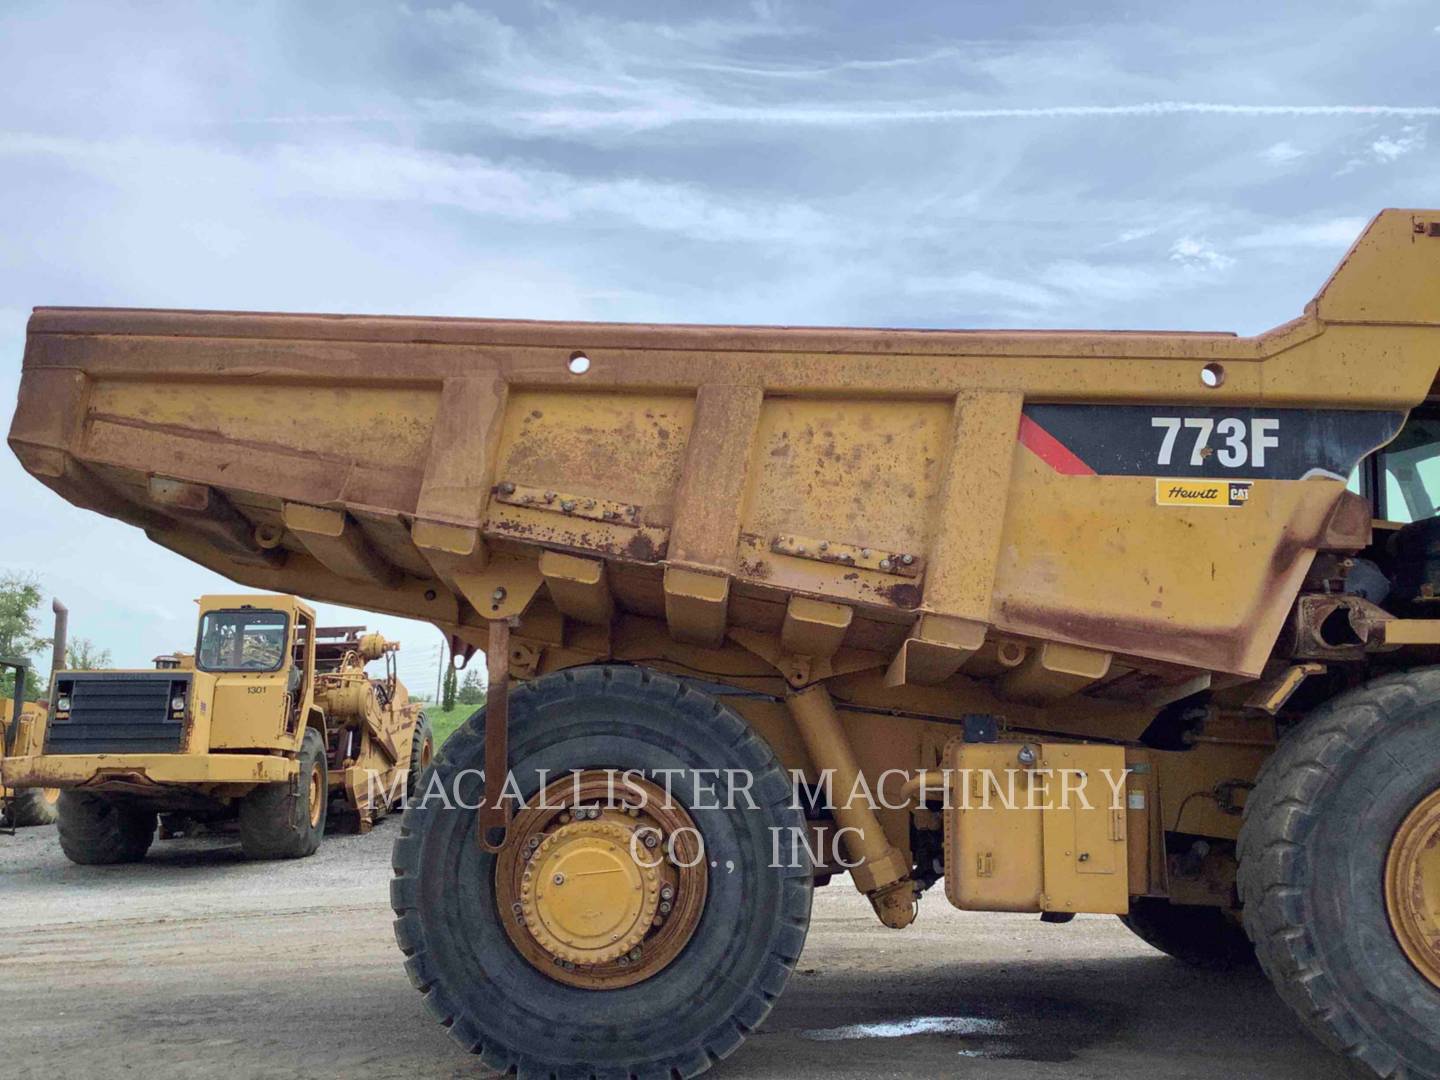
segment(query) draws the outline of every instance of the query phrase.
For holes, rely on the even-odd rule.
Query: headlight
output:
[[[178,694],[172,697],[170,704],[172,710],[177,712],[185,710],[186,705],[186,697],[182,694]]]
[[[57,696],[55,703],[55,708],[57,712],[69,712],[71,705],[69,694],[62,694]]]

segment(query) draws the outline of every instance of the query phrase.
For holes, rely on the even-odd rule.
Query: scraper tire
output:
[[[10,824],[14,827],[33,827],[52,823],[56,821],[58,814],[57,806],[59,793],[58,789],[26,789],[15,792],[9,802]]]
[[[313,854],[318,848],[324,833],[328,809],[328,781],[323,737],[316,728],[307,728],[302,741],[297,776],[293,781],[260,785],[241,800],[239,815],[240,840],[243,852],[249,858],[259,860],[301,858]],[[318,769],[318,783],[311,780]]]
[[[408,801],[417,799],[422,789],[421,785],[424,774],[434,756],[434,737],[428,720],[422,712],[418,717],[412,739],[410,761],[407,777],[406,797]]]

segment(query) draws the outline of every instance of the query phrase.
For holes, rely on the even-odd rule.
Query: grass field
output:
[[[459,704],[453,709],[447,711],[434,706],[426,706],[425,713],[431,725],[437,750],[441,747],[452,732],[462,724],[480,706]]]

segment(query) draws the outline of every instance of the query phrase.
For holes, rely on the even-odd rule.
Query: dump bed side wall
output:
[[[1257,674],[1316,549],[1358,534],[1335,521],[1349,467],[1392,435],[1435,378],[1437,329],[1420,323],[1331,325],[1314,314],[1254,340],[1215,335],[824,331],[54,310],[33,317],[11,445],[29,470],[72,501],[142,525],[158,541],[247,584],[429,619],[449,628],[481,625],[479,590],[500,565],[550,549],[606,560],[608,589],[624,609],[673,623],[718,603],[723,625],[778,633],[797,594],[852,607],[846,646],[894,653],[910,641],[972,653],[986,634],[1011,634],[1184,669]],[[1163,501],[1166,478],[1225,493],[1225,504]],[[724,580],[725,588],[673,604],[681,571]],[[1171,420],[1186,440],[1207,424],[1213,443],[1181,442],[1158,460]],[[1235,466],[1235,430],[1251,441],[1282,440]],[[1076,436],[1062,409],[1089,409]],[[590,368],[576,375],[568,362],[583,352]]]

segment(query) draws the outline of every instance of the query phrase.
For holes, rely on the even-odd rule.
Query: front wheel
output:
[[[1281,994],[1318,1038],[1376,1077],[1440,1077],[1440,669],[1430,668],[1381,679],[1326,703],[1286,738],[1266,765],[1248,801],[1240,839],[1238,884],[1247,928],[1261,964]]]
[[[527,803],[511,823],[505,847],[495,856],[478,847],[476,825],[484,750],[484,713],[479,713],[444,744],[422,798],[407,809],[393,853],[395,929],[409,975],[432,1012],[459,1043],[493,1068],[527,1076],[693,1076],[733,1051],[766,1016],[800,955],[809,919],[812,869],[807,861],[774,856],[804,824],[784,773],[766,744],[728,706],[674,678],[631,667],[599,666],[556,673],[515,689],[510,702],[510,775]],[[721,782],[727,772],[749,780],[747,794]]]
[[[154,811],[126,801],[79,790],[63,790],[58,797],[58,838],[63,852],[70,861],[82,865],[101,865],[136,862],[142,859],[151,845],[156,831],[157,816]]]

